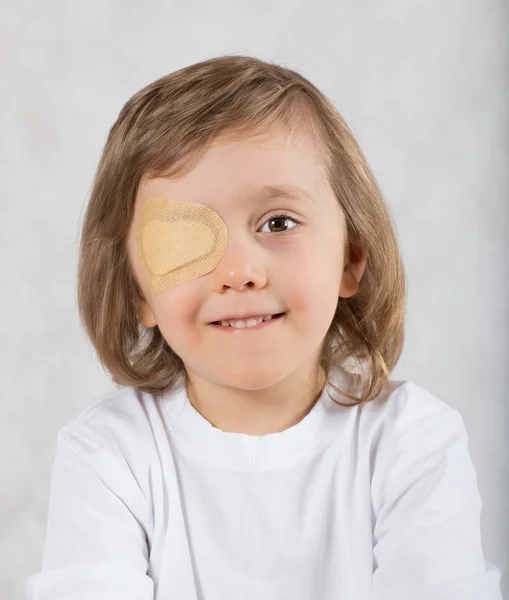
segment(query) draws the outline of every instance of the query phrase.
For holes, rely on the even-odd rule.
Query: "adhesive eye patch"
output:
[[[176,201],[160,198],[145,199],[140,207],[139,222],[135,235],[138,247],[149,285],[155,293],[161,293],[183,283],[211,272],[218,264],[227,247],[228,235],[226,224],[219,214],[209,207],[198,203]]]

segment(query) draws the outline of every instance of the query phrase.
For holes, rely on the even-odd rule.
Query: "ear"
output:
[[[150,328],[154,327],[158,324],[154,314],[151,309],[147,301],[143,298],[140,299],[139,317],[141,322],[145,327]]]
[[[343,270],[338,296],[346,298],[353,296],[357,291],[366,266],[367,258],[366,252],[359,241],[354,241],[349,243],[349,255]]]

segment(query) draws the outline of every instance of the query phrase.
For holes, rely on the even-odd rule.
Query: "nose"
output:
[[[235,241],[229,238],[227,247],[221,259],[215,268],[211,273],[214,291],[221,293],[230,287],[239,291],[246,289],[255,289],[265,287],[267,279],[266,270],[264,266],[260,248],[253,242],[247,242]]]

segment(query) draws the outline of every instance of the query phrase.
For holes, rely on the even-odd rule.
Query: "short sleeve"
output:
[[[59,431],[51,478],[45,545],[41,572],[31,575],[25,582],[25,595],[30,600],[90,600],[94,599],[123,600],[153,600],[153,581],[148,575],[148,553],[145,502],[128,465],[114,444],[94,445],[69,429]]]
[[[373,532],[373,551],[374,565],[371,600],[502,600],[500,589],[501,573],[496,567],[484,560],[481,538],[480,519],[482,503],[477,484],[477,476],[468,449],[468,437],[460,412],[448,406],[448,410],[438,416],[428,417],[425,422],[405,433],[395,445],[381,492],[376,496],[377,514]]]

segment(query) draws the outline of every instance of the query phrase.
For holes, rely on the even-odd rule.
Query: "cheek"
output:
[[[324,323],[328,325],[335,312],[337,306],[339,287],[337,269],[337,263],[334,252],[316,245],[311,251],[303,252],[293,256],[292,264],[287,266],[282,277],[281,292],[284,288],[288,307],[298,315],[303,316],[311,328],[316,327],[321,329]]]
[[[169,345],[176,348],[180,344],[185,343],[194,330],[196,321],[196,316],[199,310],[200,295],[197,289],[197,285],[193,280],[180,285],[161,294],[156,294],[152,296],[153,300],[153,308],[158,324],[159,328]]]
[[[302,251],[291,256],[285,270],[285,278],[303,298],[311,295],[327,293],[337,285],[337,264],[335,251],[315,245],[310,245]]]

